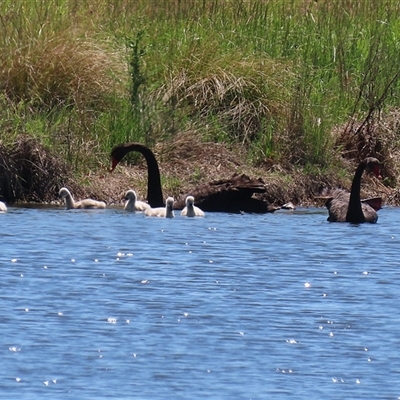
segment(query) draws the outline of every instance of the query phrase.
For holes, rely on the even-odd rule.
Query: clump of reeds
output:
[[[394,108],[384,113],[377,115],[367,121],[363,120],[359,121],[353,121],[337,128],[335,135],[335,145],[339,148],[342,155],[345,159],[353,162],[354,167],[364,158],[370,156],[378,158],[382,163],[382,175],[385,179],[385,184],[392,187],[396,186],[400,179],[397,166],[398,160],[400,160],[400,142],[399,138],[400,128],[400,111]]]
[[[55,200],[58,196],[58,192],[61,187],[66,185],[76,192],[80,191],[74,179],[69,166],[58,156],[44,146],[37,140],[25,135],[20,135],[12,144],[0,146],[0,197],[6,201],[12,203],[17,201],[28,202],[50,202]]]
[[[20,195],[22,191],[21,185],[18,176],[17,168],[13,159],[9,153],[9,149],[4,145],[0,143],[0,200],[8,202],[14,202]]]

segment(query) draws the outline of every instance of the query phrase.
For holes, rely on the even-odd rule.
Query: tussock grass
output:
[[[287,115],[290,102],[290,85],[288,81],[294,78],[290,68],[284,64],[267,59],[260,62],[256,60],[242,60],[240,56],[235,59],[225,60],[217,60],[212,64],[204,65],[200,68],[184,68],[171,74],[171,80],[157,90],[158,98],[172,107],[182,107],[189,116],[207,121],[217,120],[216,126],[225,130],[227,139],[245,144],[258,140],[262,125],[264,120],[281,120]],[[210,139],[216,139],[216,135]]]
[[[53,153],[36,140],[28,136],[20,135],[13,143],[6,146],[0,144],[0,191],[2,198],[8,202],[22,201],[25,202],[41,202],[45,201],[49,202],[58,197],[58,191],[62,186],[67,185],[78,190],[68,165],[58,156]]]
[[[83,110],[92,107],[99,109],[105,108],[107,97],[115,94],[116,87],[115,80],[110,71],[121,76],[125,72],[120,57],[108,47],[104,42],[100,44],[92,39],[80,37],[74,30],[66,30],[47,37],[30,38],[29,42],[20,47],[1,53],[0,60],[1,64],[0,73],[0,89],[5,96],[16,103],[23,101],[37,108],[48,109],[75,106]]]

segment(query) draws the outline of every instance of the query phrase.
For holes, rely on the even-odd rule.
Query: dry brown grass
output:
[[[345,125],[337,128],[333,133],[335,137],[336,145],[339,149],[344,159],[348,161],[354,167],[363,159],[368,156],[372,156],[377,158],[383,163],[382,168],[382,175],[385,179],[385,183],[391,187],[396,187],[400,179],[399,163],[400,163],[400,109],[393,109],[386,113],[378,114],[365,125],[358,121],[351,121]]]
[[[5,146],[0,145],[0,197],[8,202],[52,202],[57,198],[59,189],[63,186],[68,186],[73,190],[77,192],[83,192],[76,183],[67,164],[41,144],[40,142],[27,136],[20,135],[13,144]]]

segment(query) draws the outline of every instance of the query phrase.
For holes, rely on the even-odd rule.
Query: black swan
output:
[[[124,206],[124,210],[131,212],[140,211],[144,211],[149,208],[150,208],[150,205],[142,201],[137,200],[137,196],[135,191],[131,189],[126,192],[125,199],[126,201]]]
[[[194,197],[192,196],[187,196],[186,199],[186,205],[182,211],[181,212],[181,216],[193,217],[198,216],[202,217],[205,216],[204,212],[198,207],[194,205]]]
[[[166,199],[166,203],[165,207],[163,207],[149,208],[145,210],[145,215],[151,217],[153,217],[174,218],[175,216],[173,209],[174,205],[174,200],[171,196]]]
[[[364,171],[371,172],[377,177],[380,178],[380,166],[381,164],[376,158],[368,157],[359,164],[354,175],[350,193],[346,191],[339,189],[334,190],[332,194],[327,200],[325,204],[329,213],[328,221],[333,222],[348,222],[357,224],[366,222],[373,223],[377,222],[378,218],[377,212],[375,212],[381,208],[381,198],[374,198],[361,200],[360,196],[361,182],[361,177]]]
[[[70,192],[67,188],[64,187],[60,189],[59,193],[59,197],[63,199],[64,197],[65,201],[67,210],[68,209],[102,209],[106,208],[106,206],[105,202],[95,200],[91,199],[86,199],[79,201],[75,202]]]
[[[174,209],[184,209],[186,197],[189,195],[193,196],[198,207],[205,211],[238,213],[242,212],[257,213],[275,212],[279,207],[271,205],[260,199],[252,198],[253,193],[262,193],[266,192],[265,185],[261,179],[254,180],[243,174],[241,175],[235,175],[230,179],[215,181],[199,186],[186,195],[174,202]],[[161,207],[164,205],[159,168],[157,161],[152,151],[147,147],[139,143],[132,142],[118,145],[114,147],[111,153],[112,162],[111,173],[125,155],[130,152],[135,151],[140,152],[146,159],[148,171],[148,185],[147,200],[151,207]]]

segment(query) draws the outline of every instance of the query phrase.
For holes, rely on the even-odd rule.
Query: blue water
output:
[[[357,226],[327,223],[327,210],[313,208],[262,215],[236,215],[208,213],[205,218],[190,219],[178,216],[172,220],[146,217],[116,209],[83,211],[58,208],[39,209],[10,207],[8,213],[0,214],[1,238],[0,264],[2,275],[0,290],[0,399],[375,399],[400,399],[400,322],[398,315],[400,288],[399,260],[400,238],[400,209],[387,207],[380,210],[378,224]]]

